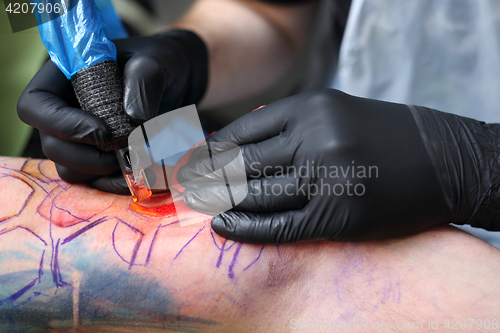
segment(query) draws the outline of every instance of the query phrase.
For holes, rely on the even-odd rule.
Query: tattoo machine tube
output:
[[[139,179],[127,167],[130,161],[127,151],[127,138],[135,127],[123,111],[123,91],[122,76],[116,62],[116,47],[107,37],[124,37],[124,30],[114,10],[110,10],[109,0],[98,0],[106,11],[109,23],[118,32],[106,31],[106,23],[99,10],[94,0],[70,0],[67,2],[61,1],[59,8],[63,8],[57,15],[37,12],[36,16],[42,41],[46,47],[51,59],[72,83],[78,100],[83,110],[90,112],[104,120],[111,130],[112,136],[108,144],[98,147],[105,151],[115,151],[117,158],[134,200],[139,201],[151,197],[152,193],[146,177]],[[61,0],[37,0],[42,3],[56,2]],[[136,173],[145,176],[144,172]]]

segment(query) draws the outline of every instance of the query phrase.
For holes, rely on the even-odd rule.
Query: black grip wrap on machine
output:
[[[122,76],[120,71],[116,62],[112,61],[105,61],[93,65],[81,70],[74,75],[71,79],[76,95],[82,109],[92,113],[105,121],[113,133],[109,143],[99,148],[105,151],[116,151],[126,146],[128,136],[134,127],[126,115],[123,110],[123,91]]]

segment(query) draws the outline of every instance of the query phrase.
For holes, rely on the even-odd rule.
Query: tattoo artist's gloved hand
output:
[[[48,61],[35,76],[24,91],[18,103],[18,116],[26,123],[40,130],[43,151],[47,157],[55,162],[58,172],[62,179],[71,183],[89,182],[93,186],[101,190],[121,194],[129,194],[128,187],[120,172],[114,153],[102,151],[95,146],[105,143],[110,137],[110,131],[103,121],[94,115],[79,108],[71,83],[52,62]],[[140,124],[156,116],[161,103],[161,112],[169,111],[185,105],[196,103],[202,98],[207,86],[207,51],[203,41],[194,33],[183,30],[174,30],[151,36],[132,38],[114,41],[117,48],[118,62],[123,71],[124,87],[124,109],[134,123]]]
[[[215,216],[212,220],[212,228],[221,236],[238,241],[258,243],[284,243],[308,240],[360,241],[408,235],[439,224],[450,223],[468,224],[492,230],[500,230],[500,125],[488,124],[426,108],[396,104],[354,97],[335,90],[318,90],[283,99],[244,116],[207,139],[209,145],[219,142],[230,142],[240,146],[245,165],[249,192],[245,199],[233,209]],[[223,189],[216,186],[188,186],[184,191],[184,201],[193,209],[203,211],[218,199]],[[178,178],[181,182],[191,180],[208,173],[206,169],[210,162],[194,163],[191,157],[189,162],[179,170]]]

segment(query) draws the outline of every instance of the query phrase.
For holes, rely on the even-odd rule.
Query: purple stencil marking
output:
[[[58,259],[59,248],[59,244],[60,240],[59,239],[56,243],[55,250],[53,254],[53,265],[51,269],[52,270],[53,280],[56,287],[61,287],[67,285],[67,283],[62,280],[62,277],[60,271]]]
[[[233,242],[230,246],[225,249],[225,251],[227,251],[231,249],[231,248],[238,242],[234,241]]]
[[[54,241],[52,235],[52,225],[49,225],[49,231],[51,242],[52,253],[51,254],[51,260],[50,264],[51,270],[52,271],[53,264],[54,260]]]
[[[229,247],[225,248],[225,244],[227,240],[227,239],[223,242],[223,246],[224,250],[219,246],[216,239],[215,238],[212,228],[210,228],[210,233],[215,246],[220,250],[226,251],[232,248],[236,243],[234,240],[233,242]]]
[[[49,213],[49,220],[51,221],[53,217],[52,216],[52,211],[54,206],[53,203],[54,201],[58,196],[61,192],[60,192],[56,194],[54,198],[53,196],[52,203],[50,206]],[[45,200],[44,198],[44,201],[48,199],[48,198],[47,196]],[[50,197],[50,194],[49,195]]]
[[[64,212],[68,213],[69,216],[73,217],[78,220],[80,220],[79,222],[72,224],[82,223],[80,222],[87,221],[84,219],[82,219],[82,218],[72,214],[69,210],[65,209],[60,207],[55,204],[52,206],[55,207],[58,209],[63,211]],[[95,214],[93,215],[87,219],[87,220],[90,219],[95,216]],[[50,212],[52,215],[52,210]],[[52,218],[52,217],[53,216],[49,217]]]
[[[65,209],[59,207],[54,203],[57,198],[58,198],[60,194],[67,190],[68,189],[63,189],[63,190],[56,194],[56,195],[52,200],[52,204],[51,204],[49,216],[51,221],[53,217],[52,215],[53,209],[54,207],[67,213],[74,218],[81,221],[77,222],[78,223],[85,221],[85,220],[72,214],[72,213]],[[87,219],[91,219],[94,216],[99,213],[99,212],[94,214],[90,217]]]
[[[20,173],[31,179],[34,183],[36,181],[31,178],[32,177],[33,177],[45,184],[48,184],[52,181],[47,182],[42,179],[41,178],[31,174],[23,169],[25,168],[25,167],[28,161],[28,159],[23,165],[19,172]],[[39,170],[40,174],[46,178],[50,179],[43,174],[40,169],[40,161],[37,166],[38,170]]]
[[[118,222],[115,226],[115,227],[112,234],[112,242],[115,253],[125,262],[129,264],[130,264],[130,262],[121,256],[117,249],[116,250],[115,239],[115,232],[120,222]]]
[[[4,222],[13,217],[16,217],[20,215],[24,209],[35,192],[34,188],[27,182],[24,180],[13,176],[8,174],[2,174],[6,177],[11,177],[13,178],[21,181],[31,188],[31,192],[30,193],[19,210],[17,214],[14,215],[3,220],[0,220],[0,223]]]
[[[58,264],[56,256],[56,250],[54,250],[52,254],[52,258],[51,271],[54,283],[57,285],[58,279],[57,269],[54,268],[58,265]]]
[[[52,236],[52,223],[49,228],[49,232],[51,240],[52,248],[51,265],[51,271],[53,279],[53,281],[57,288],[67,285],[67,283],[63,281],[60,272],[58,258],[59,248],[59,244],[60,240],[59,239],[54,247],[54,240]]]
[[[25,182],[31,189],[32,190],[28,196],[25,200],[22,207],[18,213],[18,215],[21,214],[21,213],[24,209],[35,192],[35,191],[32,186],[23,180],[21,181]]]
[[[21,229],[25,230],[29,232],[36,237],[42,242],[43,242],[46,247],[47,243],[40,237],[31,230],[25,227],[24,227],[19,226],[15,228],[5,233],[7,233],[11,232],[17,229]]]
[[[252,261],[247,267],[242,270],[245,271],[248,269],[255,263],[260,259],[262,253],[265,246],[266,245],[263,245],[260,250],[258,255],[257,258]]]
[[[224,240],[220,249],[220,252],[217,263],[216,262],[216,267],[219,268],[222,262],[222,258],[224,253],[224,248],[227,241],[227,239],[224,239]]]
[[[0,168],[11,171],[14,171],[19,173],[20,170],[18,169],[16,169],[4,166],[0,166]]]
[[[41,283],[41,278],[43,274],[43,264],[45,252],[45,250],[44,250],[41,257],[41,261],[40,261],[38,277],[39,283]]]
[[[229,265],[228,276],[230,279],[234,278],[234,274],[233,269],[240,251],[241,247],[242,247],[243,243],[239,243],[239,244],[235,251],[231,264]]]
[[[84,219],[84,218],[75,215],[69,210],[63,208],[55,204],[55,200],[62,194],[70,188],[70,186],[64,187],[60,186],[61,189],[55,188],[50,191],[49,195],[44,198],[41,202],[37,208],[37,214],[45,218],[40,212],[40,208],[45,204],[50,206],[49,211],[49,220],[52,220],[54,217],[54,209],[59,210],[65,212],[70,216],[77,220],[76,222],[71,224],[70,226],[80,223],[87,222],[95,216],[103,212],[113,204],[113,200],[110,205],[96,212],[90,216]],[[64,241],[61,245],[65,243]]]
[[[176,221],[168,223],[164,225],[160,225],[159,228],[161,228],[169,226],[175,224],[177,224],[181,221],[177,220]]]
[[[123,261],[131,266],[133,265],[133,260],[135,260],[135,257],[136,253],[133,253],[133,255],[132,260],[129,261],[122,257],[118,251],[116,247],[115,234],[117,228],[120,223],[122,223],[129,227],[134,233],[138,233],[140,238],[138,242],[140,242],[141,241],[144,234],[137,229],[133,227],[127,223],[117,218],[115,219],[118,221],[113,231],[112,236],[112,240],[113,248],[115,252]],[[134,251],[137,251],[137,242],[134,248]]]
[[[129,208],[127,208],[127,210],[130,214],[135,216],[144,220],[151,221],[152,219],[153,218],[149,218],[151,217],[140,213],[138,213],[134,211]]]
[[[46,194],[49,194],[49,192],[41,185],[35,180],[32,178],[36,178],[31,175],[25,172],[18,172],[20,173],[29,179],[36,185],[40,187]],[[41,180],[37,178],[37,179],[41,181]]]
[[[64,182],[65,181],[59,180],[54,180],[55,183],[61,188],[65,190],[67,190],[70,186],[71,188],[71,185]],[[62,186],[61,184],[62,182]]]
[[[162,226],[158,226],[153,237],[151,244],[149,248],[148,253],[145,264],[146,266],[149,263],[151,254],[152,253],[152,249],[158,233],[161,227]]]
[[[65,209],[64,209],[60,207],[55,204],[53,204],[53,208],[54,207],[57,209],[65,212],[76,219],[80,221],[76,223],[79,223],[84,221],[86,220],[72,214],[69,210]],[[96,215],[94,213],[89,219],[94,216]],[[51,212],[52,214],[52,209]],[[52,216],[51,217],[52,219]]]
[[[37,207],[36,212],[36,214],[45,219],[48,220],[48,219],[43,216],[39,212],[42,206],[45,202],[46,200],[50,200],[51,196],[50,193],[44,197],[43,200],[41,200]],[[50,215],[50,211],[49,214]],[[49,217],[50,220],[50,216]],[[52,191],[51,192],[52,194]]]
[[[196,238],[205,227],[205,225],[203,225],[191,239],[184,245],[176,255],[172,261],[172,262],[176,260],[177,258],[181,253],[191,242],[192,241]]]
[[[14,306],[11,307],[16,308],[18,308],[26,304],[33,299],[39,296],[49,297],[47,296],[49,295],[41,294],[43,293],[33,291],[33,295],[27,298],[23,301],[18,303]]]
[[[139,237],[139,238],[135,245],[133,250],[131,259],[129,267],[129,271],[131,269],[134,264],[134,263],[136,259],[137,253],[141,244],[143,239],[143,235],[141,234]]]
[[[159,224],[153,232],[145,234],[145,233],[141,231],[115,216],[115,219],[119,221],[115,227],[112,234],[113,247],[118,256],[125,262],[129,264],[129,270],[134,266],[147,266],[150,260],[153,247],[155,243],[158,232],[161,226]],[[130,262],[121,255],[118,250],[116,243],[116,231],[120,222],[130,228],[134,233],[139,234],[139,240],[135,243],[134,248],[132,251],[132,256]],[[141,246],[148,246],[145,260],[143,264],[135,263],[140,250]],[[149,236],[152,235],[152,237]]]
[[[37,166],[38,170],[40,174],[41,175],[46,178],[50,180],[49,182],[46,182],[40,179],[40,180],[46,184],[53,182],[57,182],[60,180],[56,179],[53,179],[49,177],[45,174],[44,174],[41,169],[41,165],[43,162],[47,162],[44,160],[40,160]]]
[[[7,298],[3,300],[0,300],[0,306],[4,304],[11,303],[15,301],[19,298],[35,285],[38,279],[39,278],[37,278],[33,280],[33,281],[23,288],[10,296]]]
[[[215,246],[220,250],[222,249],[218,246],[218,245],[213,233],[212,228],[210,228],[210,233],[213,240]]]
[[[41,159],[37,165],[37,168],[40,174],[41,175],[48,179],[51,179],[45,175],[42,171],[40,166],[41,166],[42,161]]]
[[[19,170],[20,171],[22,171],[28,162],[29,160],[30,159],[26,159]]]
[[[61,244],[62,245],[63,245],[71,241],[82,234],[95,227],[100,224],[109,220],[106,215],[93,222],[88,224],[88,225],[72,234],[66,238],[65,238]]]
[[[59,252],[61,247],[102,223],[107,222],[114,218],[118,221],[114,227],[112,234],[112,242],[113,248],[118,257],[129,265],[129,269],[137,263],[142,255],[141,246],[148,246],[146,260],[141,266],[147,265],[152,257],[152,250],[157,238],[160,228],[180,223],[191,219],[187,218],[180,221],[178,220],[153,228],[154,224],[149,226],[147,238],[139,229],[115,216],[103,216],[92,222],[88,221],[110,207],[103,209],[86,219],[74,215],[71,211],[58,206],[55,201],[63,191],[68,190],[71,186],[58,179],[52,179],[42,172],[43,160],[36,165],[39,176],[23,169],[34,166],[25,161],[20,171],[12,168],[0,167],[0,170],[5,170],[12,174],[0,174],[0,177],[13,177],[22,181],[28,185],[32,191],[25,201],[19,215],[23,212],[34,196],[35,191],[39,191],[37,186],[47,194],[36,198],[37,214],[41,215],[38,211],[43,203],[47,204],[47,212],[51,219],[55,214],[54,209],[58,209],[77,219],[77,223],[90,222],[68,236],[57,239],[52,232],[52,227],[58,227],[49,222],[49,233],[51,245],[50,270],[49,277],[51,276],[54,284],[58,288],[69,284],[63,281],[59,259]],[[119,223],[122,223],[139,236],[138,240],[130,244],[133,248],[131,256],[126,259],[119,254],[116,242],[116,233]],[[220,250],[217,267],[221,266],[224,253],[232,249],[237,242],[225,240],[221,247],[218,243],[210,227],[210,232],[215,246]],[[231,279],[235,277],[234,269],[243,243],[238,243],[232,257],[231,262],[228,267],[228,275]],[[44,255],[50,250],[44,250],[40,259],[38,274],[36,280],[39,284],[44,273],[44,263],[47,269],[50,261]],[[199,229],[182,247],[171,261],[175,261],[193,240],[203,231],[209,220],[205,220],[203,224]],[[149,218],[141,214],[136,214],[132,211],[130,216],[136,216],[143,220],[150,221],[157,221],[163,218]],[[37,282],[33,282],[33,285],[29,285],[13,295],[10,299],[16,299]],[[263,251],[263,246],[257,256],[243,271],[247,270],[259,260]],[[18,227],[26,230],[34,235],[47,246],[47,242],[27,227]],[[42,199],[39,206],[38,199]],[[152,234],[152,241],[148,241]]]
[[[135,232],[141,234],[143,237],[144,235],[141,231],[130,224],[116,217],[115,218],[119,223],[123,223],[124,224],[134,231]]]

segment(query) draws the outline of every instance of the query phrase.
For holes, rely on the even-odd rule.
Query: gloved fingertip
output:
[[[98,176],[90,174],[84,173],[69,169],[56,163],[55,165],[57,173],[61,179],[62,180],[68,183],[73,184],[82,183],[90,181],[98,177]]]
[[[186,205],[191,209],[200,213],[205,214],[211,214],[210,208],[211,206],[207,201],[202,195],[199,189],[190,187],[184,189],[183,196],[183,200]]]
[[[89,185],[94,188],[101,191],[115,194],[120,195],[131,195],[130,191],[126,182],[122,174],[118,173],[112,175],[100,177],[89,182]]]
[[[234,238],[235,226],[234,215],[230,212],[224,212],[217,215],[212,218],[211,225],[212,228],[216,233],[225,238],[231,238],[232,234]]]
[[[124,110],[133,122],[139,125],[157,116],[160,102],[164,92],[165,84],[167,79],[164,67],[160,60],[150,56],[142,55],[132,57],[127,63],[124,70]]]

